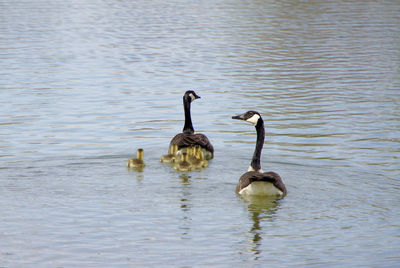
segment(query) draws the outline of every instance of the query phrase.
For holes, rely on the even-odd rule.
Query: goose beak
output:
[[[232,116],[232,119],[245,120],[244,115],[245,114],[240,114],[242,115]]]
[[[201,97],[195,93],[194,94],[195,99],[200,99]]]

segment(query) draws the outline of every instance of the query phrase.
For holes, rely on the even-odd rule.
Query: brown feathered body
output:
[[[212,145],[208,139],[205,135],[200,133],[194,134],[183,133],[179,133],[172,139],[170,143],[170,147],[174,145],[178,145],[178,151],[189,147],[195,147],[196,145],[200,146],[203,151],[205,159],[208,160],[213,158],[214,149]]]
[[[287,191],[285,186],[281,178],[277,173],[273,172],[263,172],[263,173],[256,171],[248,171],[241,176],[237,185],[236,189],[236,193],[243,194],[262,195],[275,196],[282,197],[286,195]]]

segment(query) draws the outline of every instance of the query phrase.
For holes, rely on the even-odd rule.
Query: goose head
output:
[[[256,126],[261,118],[261,115],[256,111],[254,111],[250,110],[243,114],[235,116],[232,116],[232,120],[233,119],[243,120],[248,122],[255,126]]]
[[[199,96],[192,90],[187,90],[189,91],[186,91],[183,97],[185,101],[188,101],[189,103],[195,100],[195,99],[199,99],[201,97]]]

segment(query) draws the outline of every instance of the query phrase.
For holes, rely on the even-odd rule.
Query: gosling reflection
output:
[[[179,177],[182,183],[182,192],[180,200],[180,206],[182,213],[182,218],[180,228],[182,232],[181,235],[181,239],[186,239],[190,238],[188,236],[191,229],[191,208],[192,206],[191,201],[192,197],[191,190],[191,184],[190,179],[191,177],[185,174],[183,174],[179,176]]]
[[[264,222],[270,222],[274,221],[276,212],[279,208],[279,204],[277,200],[269,197],[263,196],[240,196],[246,202],[248,206],[249,216],[253,223],[249,231],[250,234],[252,234],[251,245],[251,251],[254,255],[255,260],[257,260],[262,252],[261,248],[263,236],[262,226]]]

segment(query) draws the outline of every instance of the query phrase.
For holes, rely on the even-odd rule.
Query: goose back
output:
[[[200,133],[194,134],[183,133],[179,133],[172,139],[170,143],[170,147],[174,145],[177,145],[179,150],[183,148],[190,147],[194,147],[198,145],[203,149],[211,153],[211,158],[212,158],[214,151],[214,149],[212,145],[208,139],[205,135]]]
[[[281,178],[277,173],[273,172],[266,172],[262,173],[255,171],[250,171],[243,174],[240,178],[236,188],[236,193],[246,193],[247,187],[249,191],[249,194],[255,194],[252,192],[259,192],[259,194],[272,195],[277,195],[283,197],[286,195],[287,191],[285,186]],[[248,188],[252,186],[257,187],[263,187],[263,190],[253,189]],[[270,188],[264,186],[268,184],[274,187]],[[265,193],[265,191],[269,191],[269,193]]]

